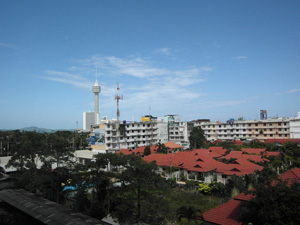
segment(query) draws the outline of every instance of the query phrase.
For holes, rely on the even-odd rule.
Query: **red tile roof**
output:
[[[240,201],[236,200],[233,199],[225,203],[203,213],[204,220],[215,224],[226,225],[235,225],[242,224],[237,222],[237,218],[240,211]]]
[[[183,148],[181,149],[185,148],[184,147],[180,145],[170,141],[163,144],[168,148],[173,149]]]
[[[251,174],[258,170],[259,171],[260,171],[264,168],[263,167],[256,164],[250,162],[246,159],[238,159],[233,162],[229,164],[228,165],[227,170],[216,170],[226,175],[234,175],[234,174],[238,176],[242,175],[243,176],[247,174]]]
[[[265,143],[267,144],[271,143],[275,143],[284,144],[288,142],[300,142],[300,139],[266,139]]]
[[[287,185],[289,186],[293,184],[295,182],[300,182],[300,168],[294,168],[290,170],[289,170],[284,173],[281,174],[278,178],[278,179],[283,181],[287,181]],[[276,180],[275,180],[271,182],[271,185],[275,185],[279,182]]]
[[[118,154],[118,155],[122,153],[122,154],[127,155],[133,154],[133,151],[130,149],[120,149],[120,151],[117,151],[116,154]]]
[[[216,160],[213,158],[220,155],[216,153],[208,151],[207,149],[196,149],[192,151],[188,151],[166,154],[152,154],[144,157],[144,160],[149,163],[155,160],[158,166],[171,166],[179,168],[183,168],[189,171],[201,172],[205,172],[214,171],[228,175],[235,175],[239,176],[253,173],[257,170],[262,171],[263,167],[250,162],[247,160],[242,158],[237,160],[232,164],[226,164]]]
[[[232,143],[235,145],[241,145],[245,142],[238,140],[234,140]]]
[[[278,152],[266,151],[265,153],[264,151],[264,156],[267,157],[273,156],[278,157],[280,156],[280,152]]]
[[[259,155],[253,155],[245,154],[244,152],[240,151],[231,151],[230,153],[220,158],[230,159],[233,158],[240,159],[244,159],[251,160],[255,162],[259,162],[270,161],[267,159],[261,157],[263,156]]]
[[[240,150],[249,154],[254,154],[261,155],[263,151],[264,152],[266,151],[266,149],[260,148],[259,148],[243,148]]]
[[[145,146],[141,146],[141,147],[136,148],[138,149],[133,150],[133,152],[134,152],[136,156],[143,156],[144,154]]]
[[[211,147],[208,149],[212,152],[213,152],[223,155],[225,154],[227,150],[222,147]]]

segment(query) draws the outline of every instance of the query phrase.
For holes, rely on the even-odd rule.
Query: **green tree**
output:
[[[237,149],[235,144],[229,141],[223,141],[221,142],[220,142],[216,145],[219,146],[220,146],[224,148],[225,149],[229,150],[228,154],[231,150],[235,150]]]
[[[112,215],[118,218],[119,222],[123,223],[124,222],[130,223],[143,222],[151,224],[161,224],[164,220],[164,210],[168,209],[167,205],[161,209],[161,206],[167,204],[163,197],[161,189],[165,183],[164,179],[162,178],[155,172],[157,168],[156,164],[153,162],[149,164],[142,160],[141,158],[130,155],[128,156],[122,156],[126,160],[126,164],[124,164],[124,171],[118,176],[121,186],[117,190],[114,201],[114,208],[112,211]]]
[[[300,200],[300,183],[296,182],[289,188],[284,182],[280,182],[274,186],[267,186],[263,184],[257,185],[252,193],[256,196],[250,202],[244,202],[240,205],[242,209],[238,220],[244,224],[260,224],[264,225],[271,224],[283,225],[288,224],[300,224],[300,216],[299,212]]]
[[[156,146],[158,147],[157,152],[158,153],[167,154],[168,152],[168,148],[163,144],[159,142]]]
[[[144,150],[144,156],[147,156],[151,154],[151,151],[150,146],[146,146]]]
[[[42,159],[44,156],[43,154],[46,148],[45,135],[47,135],[43,133],[31,132],[14,132],[18,138],[12,136],[12,139],[15,139],[15,147],[10,150],[11,158],[6,166],[7,168],[11,166],[16,168],[18,172],[14,175],[18,178],[18,183],[21,188],[25,188],[30,191],[35,191],[36,187],[34,185],[34,181],[37,176],[37,161]]]
[[[206,139],[205,140],[204,132],[200,126],[196,126],[198,127],[193,127],[190,133],[189,142],[190,140],[190,148],[201,148],[203,144],[203,143]]]
[[[48,150],[45,154],[48,156],[45,160],[52,164],[55,163],[57,168],[58,167],[65,166],[70,163],[72,162],[68,159],[70,159],[74,150],[71,146],[70,144],[73,138],[73,133],[68,131],[56,131],[58,132],[49,135],[48,140]]]

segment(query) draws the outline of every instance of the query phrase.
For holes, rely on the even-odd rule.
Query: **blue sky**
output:
[[[193,1],[161,0],[77,1],[15,1],[1,0],[0,8],[0,129],[15,129],[33,125],[53,129],[70,129],[82,126],[82,112],[93,110],[93,94],[90,89],[96,78],[96,66],[98,70],[98,81],[102,88],[99,100],[101,117],[107,116],[111,119],[116,117],[116,104],[114,99],[118,78],[124,99],[120,104],[121,120],[139,120],[142,115],[149,114],[149,105],[151,105],[151,115],[158,116],[172,114],[181,115],[183,120],[207,118],[213,121],[225,121],[230,118],[259,119],[259,110],[266,109],[269,117],[279,116],[286,117],[295,116],[300,109],[300,1],[295,0],[281,1],[274,0],[254,1],[229,0],[225,1],[203,0]]]

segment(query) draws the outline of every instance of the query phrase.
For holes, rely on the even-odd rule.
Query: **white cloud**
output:
[[[234,59],[241,60],[247,59],[247,56],[238,56],[234,57]]]
[[[300,89],[291,89],[286,92],[288,93],[293,93],[300,92]]]
[[[59,82],[64,83],[71,85],[75,87],[82,88],[86,88],[90,89],[93,84],[93,83],[89,81],[89,80],[82,76],[77,74],[73,74],[65,72],[55,71],[49,70],[47,71],[46,72],[47,76],[44,76],[43,79]]]
[[[167,47],[163,48],[160,48],[156,50],[155,49],[155,53],[156,53],[169,56],[170,55],[171,55],[172,50],[169,48],[165,48]]]
[[[0,46],[12,49],[17,49],[17,46],[9,43],[6,43],[0,42]]]
[[[205,82],[207,74],[214,68],[203,66],[204,67],[183,68],[179,70],[170,68],[156,66],[154,61],[139,57],[126,57],[122,58],[113,56],[94,56],[75,62],[68,69],[69,72],[63,72],[51,70],[46,71],[47,75],[43,78],[49,80],[68,84],[80,88],[85,88],[90,89],[93,84],[90,80],[94,80],[95,70],[97,65],[99,74],[98,79],[99,83],[102,88],[100,96],[100,108],[114,112],[115,108],[115,103],[114,96],[116,93],[116,82],[118,76],[121,89],[119,93],[124,95],[124,99],[120,104],[121,109],[127,109],[123,111],[136,113],[136,115],[145,113],[149,107],[149,103],[155,109],[159,109],[161,113],[168,112],[172,113],[172,110],[188,110],[188,104],[194,104],[195,101],[205,94],[202,90],[201,83]]]

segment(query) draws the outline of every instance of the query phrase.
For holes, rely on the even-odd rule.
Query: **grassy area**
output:
[[[176,210],[182,206],[190,207],[191,206],[201,211],[202,213],[223,203],[224,199],[223,198],[205,195],[200,194],[198,191],[194,190],[186,190],[179,188],[175,188],[165,196],[168,201],[170,205],[172,215],[174,215],[174,220],[176,217]],[[189,223],[186,219],[182,219],[182,221],[178,224],[184,225]]]

